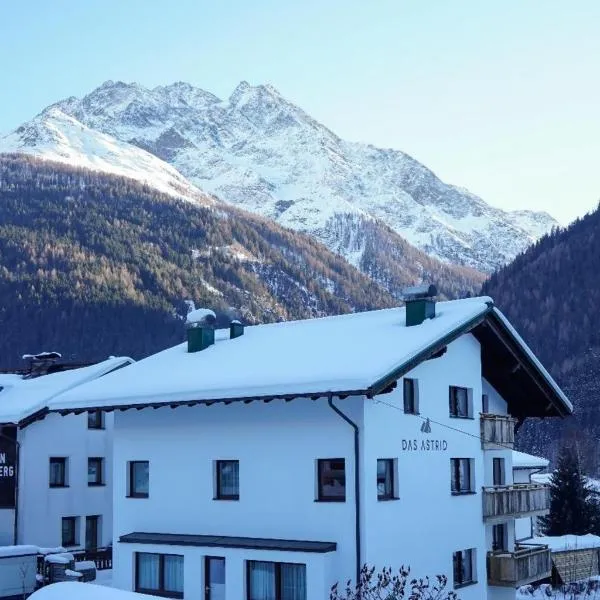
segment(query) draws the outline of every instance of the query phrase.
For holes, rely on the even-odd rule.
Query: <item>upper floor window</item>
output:
[[[377,494],[378,500],[390,500],[395,498],[394,489],[395,484],[394,477],[394,459],[377,459]]]
[[[215,498],[227,500],[239,500],[239,460],[216,460],[216,491]]]
[[[247,561],[247,600],[306,600],[307,596],[306,583],[306,564],[279,563],[260,561]]]
[[[63,517],[62,520],[61,543],[62,547],[72,547],[78,545],[78,517]]]
[[[419,410],[418,403],[418,391],[417,380],[415,379],[403,378],[403,392],[404,412],[408,414],[418,414]]]
[[[476,549],[465,549],[453,553],[453,563],[454,585],[455,588],[462,587],[467,585],[476,583],[476,570],[475,559]]]
[[[465,458],[451,458],[451,489],[452,493],[457,494],[470,493],[474,492],[473,469],[473,459]]]
[[[104,416],[103,411],[98,410],[88,412],[88,429],[104,429]]]
[[[318,459],[317,464],[318,488],[318,501],[335,501],[344,502],[346,498],[345,492],[346,488],[345,463],[345,459],[341,458],[334,459]]]
[[[488,394],[482,394],[482,413],[485,414],[489,414],[489,398]]]
[[[492,532],[492,551],[506,551],[508,548],[508,538],[507,523],[502,523],[493,525]]]
[[[473,418],[472,401],[472,397],[471,390],[467,388],[452,386],[450,386],[449,391],[450,417],[467,418]]]
[[[182,599],[184,590],[184,556],[180,555],[137,552],[135,556],[135,591],[143,593],[165,597]]]
[[[51,457],[49,463],[49,487],[67,487],[67,458],[63,457]]]
[[[132,461],[128,463],[128,497],[137,498],[148,498],[149,494],[149,461]]]
[[[493,486],[503,486],[506,484],[505,469],[505,458],[493,458]]]
[[[97,457],[89,457],[88,460],[88,486],[94,486],[103,485],[103,458]]]

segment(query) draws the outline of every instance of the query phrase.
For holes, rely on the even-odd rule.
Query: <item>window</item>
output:
[[[493,458],[493,486],[501,486],[505,485],[505,458]]]
[[[92,411],[88,412],[88,429],[104,429],[104,419],[103,412],[99,410],[95,410],[97,411]]]
[[[345,459],[340,458],[334,459],[320,459],[317,461],[318,481],[318,501],[334,501],[345,502],[345,487],[346,483],[345,470]]]
[[[62,538],[61,545],[64,547],[72,547],[78,545],[78,517],[63,517],[62,520]]]
[[[259,561],[247,561],[247,600],[306,600],[307,596],[306,583],[306,568],[305,564],[278,563]]]
[[[128,497],[137,498],[148,498],[149,494],[149,461],[130,461],[129,466]]]
[[[418,395],[417,380],[405,378],[403,381],[403,390],[404,412],[408,414],[418,414]]]
[[[472,395],[470,389],[454,386],[450,386],[449,391],[450,417],[459,418],[472,418]]]
[[[216,490],[215,499],[228,500],[239,500],[239,461],[235,460],[218,460],[216,463]]]
[[[136,556],[135,583],[135,591],[155,595],[173,598],[183,598],[184,584],[184,559],[183,555],[160,554],[137,552]]]
[[[378,500],[388,500],[395,499],[394,480],[394,459],[377,459],[377,494]]]
[[[494,525],[492,529],[492,551],[507,551],[508,542],[507,538],[508,536],[507,527],[505,523]]]
[[[455,552],[453,556],[454,587],[457,588],[476,583],[475,554],[475,549],[468,549]]]
[[[51,457],[49,464],[49,487],[67,487],[67,459],[63,457]]]
[[[85,549],[97,549],[99,546],[99,532],[100,518],[97,514],[93,516],[86,516],[86,522]]]
[[[99,457],[88,458],[88,486],[96,486],[103,485],[103,465],[104,459]]]
[[[482,413],[485,414],[489,414],[489,396],[486,394],[482,394]]]
[[[451,458],[451,490],[453,494],[457,494],[470,493],[474,492],[473,478],[472,473],[472,459],[464,458]]]

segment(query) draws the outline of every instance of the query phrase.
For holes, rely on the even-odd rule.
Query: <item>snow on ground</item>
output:
[[[152,596],[129,591],[120,590],[90,583],[70,582],[61,582],[46,586],[35,592],[29,597],[33,600],[140,600],[157,599],[157,596]]]
[[[516,600],[600,600],[600,577],[593,577],[587,580],[564,585],[554,588],[548,584],[543,584],[539,586],[527,585],[518,589],[516,595]]]
[[[527,543],[548,545],[552,552],[558,552],[570,550],[581,550],[593,548],[600,548],[600,537],[592,534],[585,535],[541,536],[528,539]]]
[[[113,573],[112,569],[107,569],[103,570],[96,570],[96,577],[95,584],[110,587],[112,587],[112,581]]]

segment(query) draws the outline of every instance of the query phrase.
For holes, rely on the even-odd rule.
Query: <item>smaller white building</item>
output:
[[[113,415],[96,412],[64,417],[48,413],[48,402],[54,397],[130,364],[133,359],[118,357],[88,366],[76,368],[57,363],[57,355],[51,360],[37,361],[47,363],[44,368],[36,368],[36,357],[31,357],[32,367],[17,373],[0,373],[0,545],[27,544],[44,547],[89,548],[102,547],[112,542],[112,437]]]
[[[546,471],[549,465],[549,461],[544,458],[517,451],[512,451],[513,477],[513,481],[517,484],[531,484],[535,485],[541,483],[547,484],[548,475],[544,477],[544,481],[540,481],[536,476]],[[538,515],[515,520],[515,537],[517,541],[524,541],[540,534],[539,519]]]

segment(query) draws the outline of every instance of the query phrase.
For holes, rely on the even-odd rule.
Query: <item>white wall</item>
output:
[[[19,543],[46,547],[61,546],[61,518],[70,516],[79,517],[79,548],[85,545],[85,516],[101,515],[101,528],[100,545],[108,544],[112,539],[112,428],[113,418],[112,414],[105,415],[105,430],[88,430],[87,425],[87,413],[62,417],[54,413],[20,430],[19,439],[21,446],[19,469]],[[49,488],[49,461],[50,457],[68,457],[68,488]],[[104,457],[104,476],[105,486],[87,487],[87,457]]]
[[[9,545],[14,545],[14,509],[0,509],[0,546]]]
[[[412,574],[417,577],[447,574],[452,589],[452,557],[454,551],[471,548],[477,548],[477,584],[459,590],[461,600],[481,600],[486,595],[486,543],[483,523],[481,490],[484,480],[484,462],[480,439],[481,380],[479,343],[471,336],[464,336],[448,346],[446,355],[421,364],[406,376],[418,379],[420,416],[403,414],[402,381],[393,393],[380,396],[381,401],[367,401],[365,406],[364,475],[363,489],[366,514],[365,542],[365,559],[370,565],[398,567],[402,564],[411,566]],[[377,501],[376,483],[376,458],[392,458],[398,457],[399,501]],[[474,458],[475,495],[451,496],[450,458]],[[472,388],[474,419],[449,418],[449,385]],[[435,440],[445,441],[446,450],[423,450],[421,443]],[[402,439],[416,439],[418,450],[403,450]],[[426,417],[431,418],[431,433],[422,433],[420,429]]]
[[[19,597],[24,594],[30,594],[35,590],[37,566],[37,557],[34,555],[24,555],[22,556],[4,556],[0,557],[0,598]]]
[[[353,469],[353,430],[321,400],[298,399],[291,402],[256,403],[153,409],[116,413],[115,420],[114,465],[115,543],[120,535],[135,532],[187,533],[275,538],[335,542],[339,545],[332,559],[326,585],[354,577],[355,567]],[[315,502],[316,480],[316,458],[346,458],[346,503]],[[240,501],[213,501],[213,461],[219,459],[238,459],[240,463]],[[133,460],[150,460],[150,490],[148,499],[127,498],[127,462]],[[115,583],[118,587],[131,588],[130,570],[122,565],[124,544],[120,544],[115,560]],[[361,423],[362,399],[347,399],[337,404]],[[218,549],[212,549],[212,555],[219,555]]]

